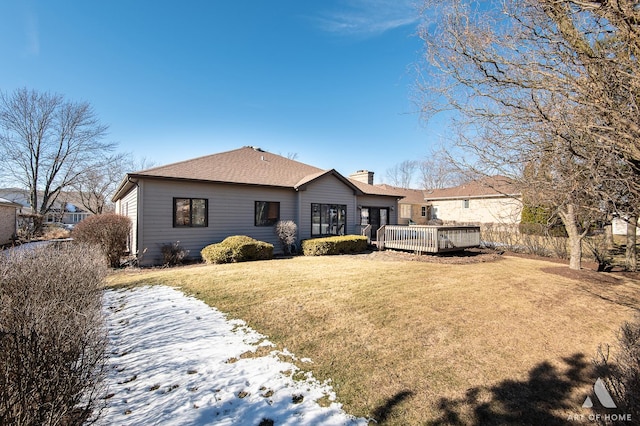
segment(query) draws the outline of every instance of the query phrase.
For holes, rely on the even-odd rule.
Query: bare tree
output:
[[[386,177],[391,185],[403,188],[410,188],[413,180],[414,174],[418,166],[418,162],[411,160],[406,160],[386,170]]]
[[[67,101],[60,95],[24,89],[17,89],[13,94],[0,93],[0,127],[3,132],[0,136],[0,155],[6,160],[3,165],[8,176],[29,191],[29,202],[33,212],[42,216],[50,211],[61,191],[73,184],[96,165],[96,158],[113,149],[114,144],[103,141],[108,126],[101,124],[91,106],[85,102],[78,103]]]
[[[460,165],[477,172],[487,174],[503,173],[517,181],[526,197],[555,206],[567,230],[571,243],[571,268],[580,269],[581,241],[593,220],[603,215],[606,208],[603,195],[613,187],[604,181],[637,182],[640,153],[640,115],[637,107],[639,90],[638,77],[638,9],[629,2],[550,1],[493,1],[427,0],[424,5],[428,22],[421,33],[426,47],[426,78],[419,83],[423,111],[429,116],[443,110],[452,110],[457,114],[453,125],[457,132],[453,143],[465,153]],[[630,184],[631,192],[637,194],[639,189]]]
[[[89,211],[95,214],[101,214],[112,210],[113,206],[110,200],[126,173],[136,170],[141,170],[154,166],[146,158],[136,161],[132,159],[132,154],[128,153],[108,154],[100,160],[96,159],[96,164],[90,169],[78,177],[72,186],[77,192],[83,206]]]
[[[462,171],[458,169],[453,161],[443,152],[432,152],[423,160],[418,163],[418,167],[420,175],[422,189],[429,190],[458,186],[469,180],[467,176]]]

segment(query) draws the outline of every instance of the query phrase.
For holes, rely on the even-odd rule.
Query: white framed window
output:
[[[400,205],[400,209],[401,217],[404,218],[411,218],[411,213],[412,209],[410,204],[402,204]]]

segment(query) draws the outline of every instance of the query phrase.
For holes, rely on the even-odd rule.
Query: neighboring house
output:
[[[426,191],[423,190],[399,188],[384,184],[378,186],[391,190],[396,191],[403,195],[398,204],[399,211],[398,216],[398,225],[405,225],[411,224],[422,225],[427,225],[431,217],[430,211],[431,207],[429,202],[425,201],[425,197]]]
[[[628,223],[622,218],[617,217],[612,220],[612,233],[615,235],[627,235],[627,233]],[[640,235],[640,227],[636,227],[636,235]]]
[[[161,246],[166,243],[178,242],[196,258],[202,248],[232,235],[245,235],[274,244],[276,252],[283,251],[274,231],[274,225],[281,220],[292,220],[298,225],[298,240],[330,235],[358,234],[369,224],[374,230],[385,224],[397,224],[398,199],[402,197],[398,192],[369,184],[369,172],[355,174],[348,178],[333,170],[324,170],[252,147],[239,149],[127,174],[113,197],[117,213],[130,217],[133,224],[129,248],[143,266],[161,263]]]
[[[75,225],[87,217],[92,214],[79,206],[81,205],[80,198],[78,194],[74,192],[62,192],[58,197],[58,199],[54,206],[44,219],[44,223],[62,223],[70,225]],[[0,196],[20,205],[18,212],[18,220],[26,219],[32,214],[32,210],[29,204],[29,194],[28,190],[16,188],[4,188],[0,190]]]
[[[522,209],[522,195],[514,186],[509,179],[503,176],[491,176],[450,188],[425,191],[425,201],[430,204],[430,219],[439,219],[446,223],[469,224],[485,224],[489,223],[512,224],[520,224]]]
[[[10,243],[16,235],[17,211],[20,205],[4,198],[0,198],[0,245]]]

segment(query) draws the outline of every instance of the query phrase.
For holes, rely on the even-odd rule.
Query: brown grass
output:
[[[629,297],[640,292],[640,283],[626,279],[602,283],[560,276],[544,269],[558,265],[539,260],[506,257],[498,262],[456,265],[403,261],[386,261],[363,255],[359,256],[306,257],[239,264],[185,267],[172,269],[123,272],[111,276],[110,285],[162,284],[178,286],[235,318],[241,318],[281,347],[314,361],[310,368],[319,380],[331,379],[345,410],[354,415],[374,418],[385,424],[562,424],[571,413],[585,414],[581,406],[595,379],[591,365],[599,344],[614,342],[617,329],[637,311]]]

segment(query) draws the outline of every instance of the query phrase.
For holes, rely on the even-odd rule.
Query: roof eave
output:
[[[123,197],[141,179],[167,180],[181,182],[186,182],[215,184],[238,185],[276,188],[291,189],[297,189],[289,185],[263,184],[258,183],[223,181],[202,179],[174,177],[168,176],[158,176],[132,173],[127,175],[112,198],[113,203],[114,202]]]
[[[509,194],[497,193],[496,194],[476,195],[465,195],[442,197],[425,197],[425,201],[450,200],[470,199],[489,198],[518,198],[522,197],[522,194],[518,193]]]
[[[306,190],[306,187],[313,182],[324,176],[331,175],[337,178],[342,182],[353,190],[355,195],[365,195],[365,193],[352,183],[349,180],[334,169],[330,169],[310,179],[304,178],[299,181],[293,188],[297,191],[301,191]]]

